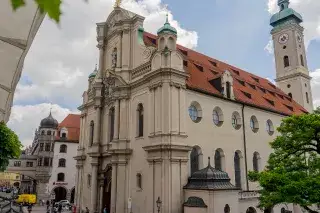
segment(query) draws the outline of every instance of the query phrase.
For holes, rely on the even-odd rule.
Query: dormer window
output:
[[[203,72],[203,67],[201,65],[195,64],[195,65],[198,69],[199,71]]]
[[[251,76],[251,78],[257,82],[258,83],[259,83],[259,79],[255,77]]]
[[[245,86],[245,82],[241,80],[237,79],[238,82],[243,86]]]

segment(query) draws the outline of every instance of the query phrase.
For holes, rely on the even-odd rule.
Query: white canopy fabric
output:
[[[40,13],[40,12],[33,0],[26,0],[27,4],[25,7],[21,8],[14,12],[10,4],[10,0],[0,1],[0,121],[8,121],[10,115],[13,98],[16,86],[21,76],[24,60],[38,30],[43,20],[45,15]]]

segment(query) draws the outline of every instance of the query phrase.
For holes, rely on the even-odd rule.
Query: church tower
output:
[[[306,52],[304,42],[304,37],[303,33],[304,29],[300,24],[303,20],[301,15],[291,8],[289,6],[289,0],[278,0],[279,11],[271,17],[270,24],[273,28],[271,32],[273,40],[276,69],[276,82],[279,88],[280,88],[297,102],[310,112],[313,110],[313,103],[310,82],[311,78],[309,75],[306,56]]]

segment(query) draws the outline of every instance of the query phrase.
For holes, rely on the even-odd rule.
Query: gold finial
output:
[[[115,3],[114,7],[116,7],[114,8],[120,7],[121,1],[122,0],[116,0]]]

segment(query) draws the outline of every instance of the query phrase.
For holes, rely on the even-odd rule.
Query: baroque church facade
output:
[[[249,182],[247,176],[249,171],[260,171],[264,169],[269,155],[272,151],[269,144],[278,134],[276,130],[285,116],[310,112],[313,108],[310,81],[303,38],[302,16],[290,8],[288,0],[278,0],[279,10],[271,19],[276,65],[277,86],[265,79],[177,44],[177,30],[170,25],[168,19],[155,35],[145,32],[143,26],[144,17],[116,6],[106,21],[97,24],[97,46],[100,52],[99,65],[89,77],[88,88],[83,95],[83,104],[78,108],[81,112],[80,139],[77,155],[76,193],[75,202],[78,213],[88,207],[91,212],[101,212],[105,206],[110,213],[122,213],[137,212],[144,213],[217,212],[262,212],[257,208],[259,187],[257,183]],[[289,211],[300,212],[300,207],[292,205],[279,205],[265,212],[282,212]]]

